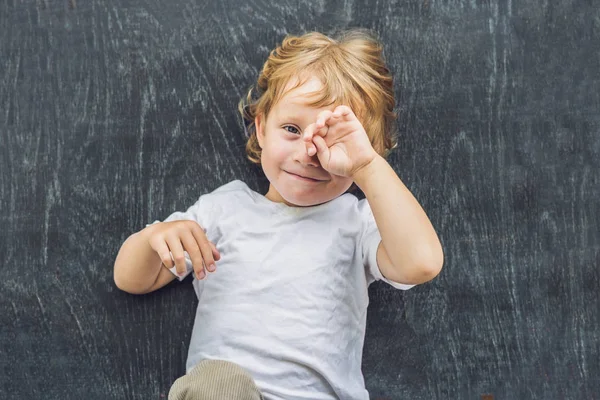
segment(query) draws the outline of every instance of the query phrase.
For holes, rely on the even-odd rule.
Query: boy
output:
[[[185,374],[174,383],[168,399],[368,399],[361,370],[369,284],[378,278],[403,291],[434,278],[443,266],[443,251],[428,217],[383,157],[393,146],[391,126],[395,116],[392,78],[383,60],[380,43],[363,31],[349,31],[335,39],[316,33],[287,38],[270,55],[258,80],[258,97],[253,101],[252,89],[240,108],[249,123],[248,158],[261,166],[271,185],[264,197],[240,181],[231,182],[202,197],[185,212],[174,212],[163,222],[157,221],[125,240],[115,263],[115,282],[120,289],[133,293],[149,293],[194,270],[196,279],[192,282],[199,300]],[[357,185],[367,198],[360,201],[347,191]]]

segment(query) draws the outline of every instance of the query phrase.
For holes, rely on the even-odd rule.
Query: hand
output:
[[[173,267],[173,258],[178,275],[185,274],[186,268],[184,249],[189,254],[194,270],[198,279],[202,279],[206,276],[205,265],[209,272],[214,272],[216,268],[215,261],[220,259],[220,254],[213,243],[208,240],[203,229],[197,222],[190,220],[177,220],[179,221],[163,222],[154,224],[147,227],[148,231],[148,242],[153,250],[156,251],[162,262],[169,269]]]
[[[323,168],[329,172],[338,176],[351,177],[361,168],[369,164],[377,155],[371,144],[368,136],[359,120],[348,106],[337,106],[334,111],[326,110],[319,113],[316,122],[308,126],[303,135],[308,155],[312,156],[316,154]]]

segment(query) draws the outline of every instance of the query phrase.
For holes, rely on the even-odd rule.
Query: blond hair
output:
[[[316,100],[308,105],[320,108],[324,106],[346,104],[353,110],[365,129],[376,152],[385,157],[396,145],[394,134],[396,115],[394,111],[395,101],[392,75],[386,66],[383,56],[383,46],[374,35],[363,29],[345,30],[333,38],[317,32],[312,32],[299,36],[286,36],[280,46],[273,50],[263,67],[255,87],[251,87],[245,98],[241,100],[238,107],[246,126],[248,138],[246,149],[248,159],[253,163],[260,164],[261,150],[256,136],[255,117],[260,114],[267,118],[270,111],[285,94],[284,89],[291,79],[295,78],[299,81],[290,90],[300,86],[314,76],[322,82],[322,89]]]

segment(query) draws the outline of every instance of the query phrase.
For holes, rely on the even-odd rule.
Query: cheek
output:
[[[280,141],[276,143],[270,143],[266,149],[266,154],[270,162],[278,162],[283,161],[290,156],[291,152],[291,146],[284,141]]]
[[[286,159],[289,155],[290,154],[289,150],[284,147],[280,147],[277,151],[276,155],[277,159],[282,161]]]

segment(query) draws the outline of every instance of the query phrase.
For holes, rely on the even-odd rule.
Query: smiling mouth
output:
[[[298,179],[310,182],[323,182],[323,180],[306,177],[299,175],[286,171],[289,174]]]

